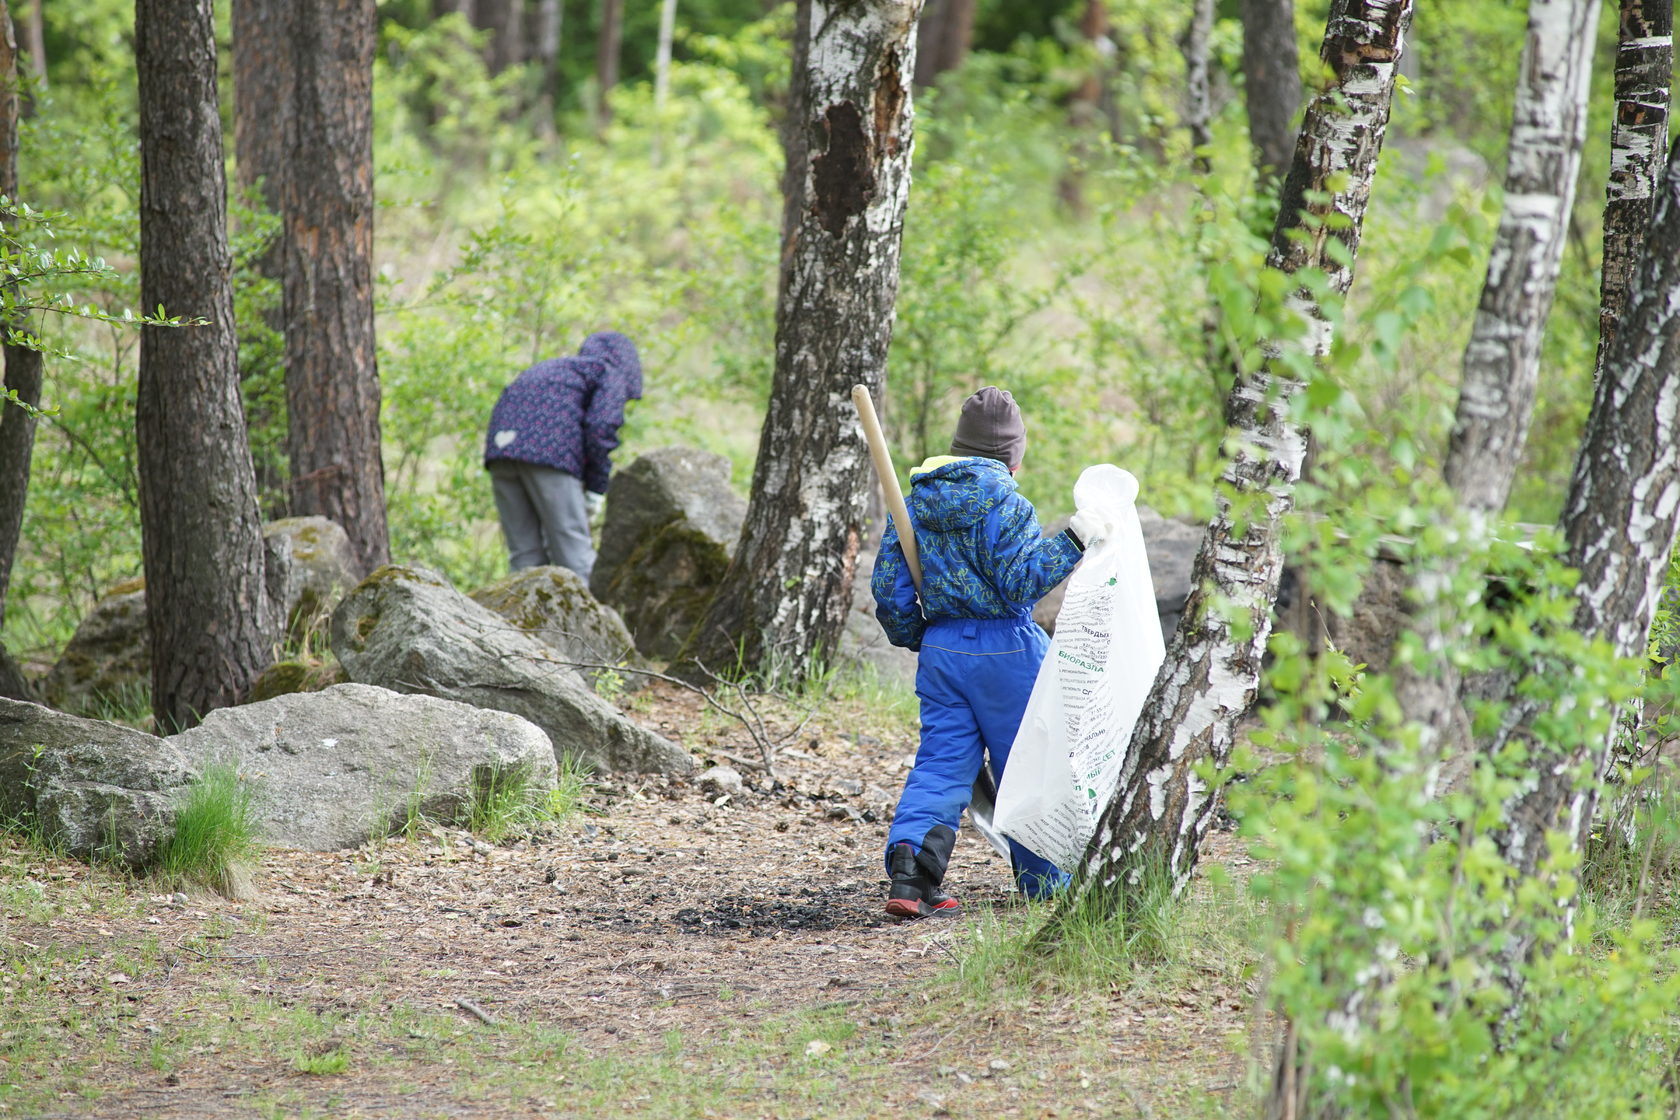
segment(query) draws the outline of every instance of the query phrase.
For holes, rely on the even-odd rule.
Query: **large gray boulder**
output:
[[[585,666],[608,666],[604,669],[580,667],[581,674],[593,687],[613,672],[612,665],[645,669],[650,667],[638,650],[619,612],[595,599],[579,575],[562,566],[540,566],[521,570],[472,593],[470,597],[556,651],[563,660]],[[652,678],[632,673],[620,674],[622,687],[634,689],[645,684]]]
[[[284,518],[263,526],[267,587],[271,601],[282,606],[287,637],[294,642],[302,642],[312,631],[323,630],[338,599],[359,581],[359,566],[347,533],[337,523],[323,516]]]
[[[198,774],[186,756],[164,740],[121,725],[81,718],[29,703],[0,699],[0,817],[38,827],[44,841],[82,859],[97,859],[138,867],[153,861],[161,844],[172,834],[176,801]]]
[[[1166,518],[1147,506],[1137,507],[1154,586],[1157,610],[1164,638],[1169,641],[1176,628],[1191,587],[1191,570],[1205,531],[1204,524],[1186,519]],[[1054,633],[1055,623],[1066,591],[1066,580],[1041,599],[1032,615],[1048,633]],[[1051,536],[1066,529],[1069,520],[1064,518],[1045,526],[1045,536]]]
[[[111,587],[84,617],[60,657],[41,683],[42,698],[51,706],[70,713],[99,718],[149,708],[150,653],[143,577]],[[266,580],[271,600],[278,603],[294,643],[325,624],[338,597],[356,582],[355,563],[346,534],[335,522],[319,517],[281,519],[264,526]]]
[[[557,756],[575,756],[602,770],[677,773],[693,770],[694,759],[677,746],[635,724],[590,689],[577,673],[558,661],[554,651],[492,611],[455,590],[443,577],[422,569],[388,566],[378,569],[348,594],[332,615],[332,648],[351,680],[412,694],[430,695],[523,716],[547,733]]]
[[[406,695],[363,684],[341,684],[319,692],[301,693],[213,712],[198,726],[164,741],[200,767],[215,763],[232,765],[251,789],[253,814],[265,841],[284,847],[320,851],[352,848],[400,828],[415,815],[446,821],[466,821],[476,797],[494,783],[517,783],[537,793],[555,788],[557,773],[554,751],[547,736],[532,723],[513,715],[428,696]]]
[[[76,715],[103,716],[118,711],[146,708],[150,685],[150,653],[145,608],[144,579],[132,579],[110,588],[83,618],[59,658],[41,683],[42,698],[53,707]]]
[[[890,644],[875,614],[875,605],[871,585],[876,553],[864,553],[859,556],[857,572],[853,586],[853,600],[840,637],[838,652],[842,664],[851,664],[873,670],[881,680],[914,687],[919,656],[913,651]]]
[[[674,658],[701,617],[730,562],[746,513],[746,502],[729,486],[730,465],[723,456],[684,447],[670,447],[645,454],[613,475],[599,552],[590,581],[594,596],[618,609],[641,651],[651,657]]]

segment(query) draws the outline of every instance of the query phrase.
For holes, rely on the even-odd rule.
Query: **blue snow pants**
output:
[[[916,690],[920,702],[921,740],[913,769],[908,776],[888,835],[887,854],[901,841],[920,851],[929,830],[942,825],[955,831],[981,767],[988,758],[993,778],[1000,782],[1049,639],[1030,616],[1006,619],[931,619],[921,640]],[[1017,885],[1027,897],[1040,898],[1067,884],[1069,877],[1046,860],[1011,839],[1011,861]]]

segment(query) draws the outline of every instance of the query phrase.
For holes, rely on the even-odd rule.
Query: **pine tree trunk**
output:
[[[618,83],[622,33],[623,0],[601,0],[600,20],[597,44],[596,71],[598,99],[597,126],[603,129],[611,120],[611,93]]]
[[[489,32],[485,53],[486,66],[491,74],[498,74],[524,61],[524,0],[476,0],[473,12],[476,27]]]
[[[468,21],[476,26],[477,6],[474,0],[433,0],[433,11],[434,19],[453,13],[464,15]]]
[[[1599,0],[1532,0],[1516,98],[1501,218],[1490,254],[1488,269],[1463,361],[1463,379],[1444,473],[1465,520],[1466,545],[1474,548],[1505,504],[1521,458],[1537,389],[1540,343],[1554,297],[1580,163]],[[1449,757],[1460,769],[1469,758],[1468,725],[1461,706],[1459,676],[1446,652],[1464,636],[1452,619],[1449,592],[1461,568],[1449,556],[1415,577],[1409,623],[1425,654],[1420,664],[1395,666],[1395,694],[1401,709],[1420,732],[1419,762],[1428,768]]]
[[[299,0],[295,26],[296,92],[294,128],[288,139],[289,173],[284,184],[286,379],[293,513],[328,517],[344,527],[364,572],[389,561],[379,421],[380,390],[375,355],[372,278],[373,208],[371,86],[375,30],[374,0]]]
[[[1611,141],[1611,164],[1603,222],[1604,240],[1601,276],[1600,336],[1595,370],[1601,372],[1635,278],[1634,272],[1650,229],[1655,197],[1662,175],[1662,158],[1667,146],[1671,75],[1673,60],[1673,0],[1621,0],[1615,74],[1615,105]]]
[[[29,408],[40,404],[42,384],[42,354],[37,350],[4,342],[4,390],[26,406],[0,400],[0,625],[4,622],[10,580],[19,544],[31,470],[36,416]],[[15,201],[18,197],[18,127],[21,113],[19,58],[15,32],[6,0],[0,0],[0,194]],[[9,339],[11,330],[28,331],[27,317],[20,314],[0,324]],[[10,209],[1,217],[9,237],[16,234],[16,220]],[[15,303],[23,298],[15,282],[9,283],[9,299]]]
[[[1193,148],[1192,163],[1195,173],[1205,175],[1211,168],[1209,153],[1212,141],[1210,127],[1212,112],[1209,76],[1209,52],[1214,20],[1214,0],[1192,0],[1190,21],[1185,32],[1183,50],[1186,68],[1186,108],[1185,121]]]
[[[924,7],[917,34],[915,86],[919,89],[932,85],[940,75],[959,68],[966,59],[972,39],[976,0],[928,0]]]
[[[1249,135],[1257,172],[1262,180],[1280,175],[1290,165],[1296,134],[1291,122],[1301,103],[1302,94],[1292,0],[1243,0],[1241,14],[1243,29],[1243,60]]]
[[[690,654],[715,672],[733,668],[739,651],[742,670],[783,672],[796,679],[833,650],[848,610],[871,471],[866,447],[850,401],[851,386],[862,383],[880,401],[896,300],[902,223],[909,189],[912,140],[911,87],[919,0],[801,0],[795,50],[795,109],[790,120],[774,381],[755,468],[747,518],[733,563],[689,646]]]
[[[231,0],[231,21],[235,104],[234,125],[236,168],[239,186],[246,190],[260,185],[260,197],[271,212],[279,213],[288,163],[287,138],[293,126],[295,71],[293,60],[293,0]],[[257,267],[260,274],[279,281],[283,264],[279,237],[274,240]]]
[[[1306,445],[1306,434],[1291,418],[1291,401],[1302,385],[1268,363],[1239,377],[1226,403],[1232,450],[1216,493],[1216,511],[1193,567],[1190,597],[1132,739],[1118,787],[1106,807],[1076,878],[1074,901],[1108,909],[1153,865],[1169,874],[1179,889],[1187,882],[1216,802],[1193,769],[1204,757],[1223,767],[1230,754],[1234,724],[1254,701],[1282,565],[1280,521],[1290,508]],[[1329,76],[1308,107],[1284,191],[1267,266],[1290,275],[1308,268],[1326,272],[1331,288],[1344,295],[1349,289],[1412,7],[1411,0],[1334,0],[1321,52]],[[1308,347],[1316,356],[1328,353],[1332,330],[1302,291],[1295,299],[1310,321]]]
[[[239,702],[272,653],[273,616],[265,589],[261,527],[237,377],[212,0],[137,0],[135,28],[141,161],[141,306],[206,322],[177,328],[142,326],[136,425],[148,622],[151,630],[153,709],[161,734],[193,725],[210,710]]]

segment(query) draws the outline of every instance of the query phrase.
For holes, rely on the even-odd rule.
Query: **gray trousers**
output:
[[[548,564],[567,567],[588,583],[596,555],[592,544],[583,483],[578,477],[553,468],[509,460],[496,460],[487,465],[512,571]]]

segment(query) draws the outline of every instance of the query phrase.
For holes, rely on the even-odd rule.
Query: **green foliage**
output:
[[[155,872],[169,884],[205,886],[231,896],[243,893],[249,865],[258,853],[251,789],[233,766],[217,764],[206,767],[197,780],[188,788],[175,814],[173,834],[160,850]]]
[[[578,810],[588,785],[592,768],[573,756],[566,756],[556,786],[551,789],[536,788],[528,768],[479,767],[474,773],[473,796],[467,815],[467,827],[490,843],[498,843],[528,834],[537,825],[563,823]]]

